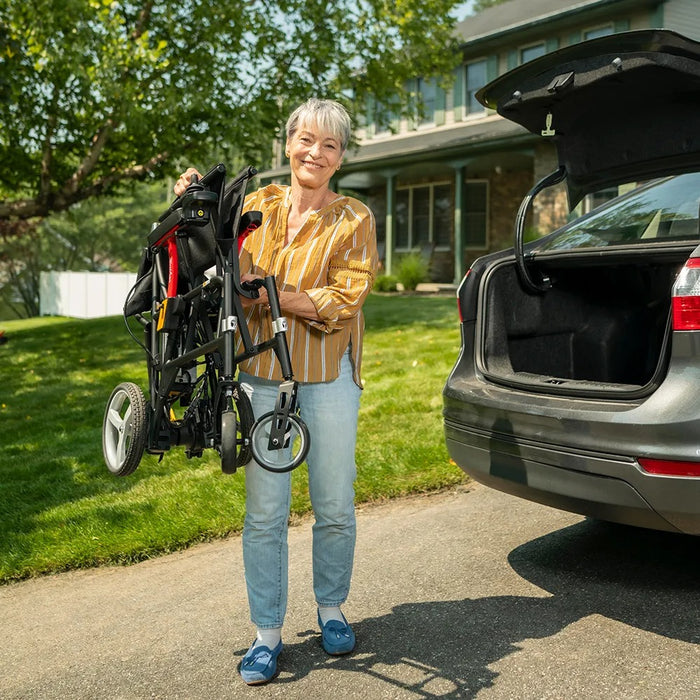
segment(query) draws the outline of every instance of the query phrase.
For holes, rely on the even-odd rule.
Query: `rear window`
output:
[[[699,220],[700,192],[700,173],[691,173],[659,181],[612,200],[563,228],[543,238],[537,245],[537,251],[560,250],[649,243],[654,240],[661,241],[696,240],[700,238]]]

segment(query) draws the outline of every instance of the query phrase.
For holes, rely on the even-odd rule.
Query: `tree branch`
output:
[[[132,41],[134,41],[141,37],[150,19],[153,4],[153,0],[146,0],[143,5],[130,37]]]
[[[56,124],[55,110],[51,110],[47,122],[42,154],[40,169],[40,177],[38,199],[44,201],[48,200],[51,188],[51,170],[53,158],[53,151],[51,142]]]
[[[114,116],[110,116],[93,137],[89,151],[77,169],[63,187],[56,195],[55,199],[70,199],[79,189],[81,183],[94,168],[98,160],[116,126]],[[143,5],[130,37],[133,42],[143,35],[151,15],[154,0],[146,0]],[[125,68],[123,78],[128,72],[128,68]],[[138,177],[133,175],[128,177]]]
[[[56,106],[58,102],[59,94],[59,88],[56,82],[52,83],[51,97],[47,110],[46,131],[44,136],[41,161],[40,166],[38,199],[44,201],[48,201],[51,192],[51,188],[53,159],[53,149],[52,140],[54,136],[57,124],[57,111]]]
[[[112,118],[108,118],[106,122],[93,137],[90,149],[78,168],[57,195],[57,197],[68,196],[78,191],[81,183],[89,173],[93,170],[110,136],[114,129],[114,123]]]
[[[141,164],[136,164],[119,171],[115,170],[111,173],[81,188],[78,180],[76,188],[65,187],[49,201],[42,201],[35,199],[23,199],[11,201],[0,201],[0,228],[4,225],[12,225],[11,219],[28,219],[36,217],[44,217],[53,212],[66,210],[73,204],[99,194],[113,187],[119,183],[144,177],[157,166],[166,161],[169,156],[169,152],[164,152],[153,157]]]

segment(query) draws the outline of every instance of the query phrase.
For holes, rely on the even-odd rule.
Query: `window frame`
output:
[[[391,125],[395,118],[394,110],[384,102],[376,99],[374,99],[372,118],[373,122],[373,137],[384,137],[393,134]]]
[[[593,27],[582,31],[582,42],[604,36],[609,36],[615,33],[615,28],[612,22]]]
[[[417,105],[415,119],[417,128],[422,128],[435,126],[437,122],[436,117],[438,106],[438,91],[439,87],[436,78],[428,78],[418,77],[416,80],[416,95],[419,96],[419,105]],[[425,88],[430,89],[432,96],[427,102],[425,98],[428,93]]]
[[[397,204],[399,192],[408,192],[408,209],[407,218],[408,222],[407,241],[407,246],[400,246],[396,244],[396,234],[395,237],[394,250],[399,253],[408,253],[417,251],[425,243],[414,240],[415,235],[414,230],[415,218],[413,209],[414,191],[420,189],[429,189],[429,201],[428,238],[427,243],[433,245],[435,251],[451,251],[451,244],[435,245],[435,188],[445,186],[450,189],[451,209],[454,213],[454,199],[453,182],[449,180],[437,180],[425,183],[414,183],[396,186]],[[449,238],[453,240],[453,234]]]
[[[488,250],[490,245],[490,228],[489,224],[490,218],[490,181],[486,178],[466,178],[464,181],[464,195],[463,200],[464,204],[462,212],[463,232],[463,250]],[[467,242],[467,219],[469,213],[466,207],[467,197],[467,187],[471,184],[483,184],[485,193],[484,198],[484,208],[483,212],[484,220],[484,235],[483,244],[471,244]]]
[[[545,41],[539,41],[534,43],[522,46],[518,50],[518,57],[519,65],[522,65],[542,56],[547,53],[547,46]],[[533,50],[537,50],[536,55],[526,59],[524,57],[525,53]]]
[[[484,85],[488,83],[488,61],[485,57],[480,59],[469,61],[464,64],[463,77],[463,119],[472,119],[485,116],[487,111],[486,107],[477,102],[478,107],[472,110],[471,97]],[[483,81],[476,87],[470,91],[469,86],[469,66],[483,66]]]

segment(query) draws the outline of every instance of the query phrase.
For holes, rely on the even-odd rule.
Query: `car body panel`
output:
[[[688,488],[682,492],[683,497],[680,502],[673,478],[643,474],[634,460],[626,460],[618,456],[599,453],[587,455],[550,446],[534,446],[492,433],[481,433],[454,426],[446,421],[446,439],[451,456],[461,464],[468,464],[467,473],[481,483],[504,492],[557,508],[609,521],[662,530],[700,534],[697,524],[697,503],[700,498],[700,481],[688,478]],[[653,495],[653,505],[645,496],[648,492]],[[579,472],[578,466],[586,467]]]
[[[591,387],[585,377],[544,374],[557,365],[549,338],[561,331],[552,318],[541,315],[532,337],[545,339],[535,374],[523,363],[501,362],[493,372],[489,363],[515,352],[525,313],[537,311],[531,296],[553,294],[552,301],[573,299],[571,309],[591,313],[590,298],[608,307],[607,286],[593,289],[593,267],[601,267],[597,280],[618,279],[624,265],[646,282],[650,270],[665,267],[662,287],[636,286],[626,299],[610,298],[610,303],[628,303],[622,310],[634,313],[641,291],[654,290],[649,302],[657,303],[659,324],[671,317],[671,284],[690,256],[700,258],[698,215],[700,184],[695,176],[684,176],[683,182],[663,180],[601,207],[579,220],[593,232],[579,237],[573,224],[527,245],[519,260],[514,249],[485,255],[474,262],[458,289],[461,325],[461,352],[443,389],[443,413],[446,444],[451,457],[468,475],[496,489],[558,508],[621,523],[700,535],[700,477],[653,474],[642,469],[639,459],[664,460],[700,464],[700,331],[673,330],[671,322],[659,327],[663,337],[654,374],[637,387],[615,377]],[[652,30],[613,35],[558,50],[501,76],[480,91],[479,99],[509,118],[555,141],[565,171],[572,201],[602,186],[700,170],[700,44],[668,31]],[[572,273],[584,269],[579,295],[557,297],[556,285],[537,291],[527,285],[521,263],[538,268],[543,278],[560,270],[567,280],[559,279],[564,295],[574,292]],[[630,336],[626,330],[613,342],[603,335],[595,341],[627,353]],[[680,236],[661,234],[660,221],[688,224]],[[609,217],[611,236],[602,236],[596,212]],[[634,333],[641,351],[650,352],[649,334]],[[501,289],[496,272],[513,267],[517,275],[508,274]],[[631,239],[626,239],[629,220],[641,225]],[[509,311],[506,315],[492,302],[495,297]]]

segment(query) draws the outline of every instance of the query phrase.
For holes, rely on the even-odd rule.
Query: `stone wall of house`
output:
[[[512,171],[504,170],[499,173],[493,173],[489,178],[489,213],[487,249],[465,249],[464,265],[466,270],[480,256],[490,251],[497,251],[511,247],[513,243],[514,222],[519,207],[523,197],[532,186],[532,173],[528,170],[522,170]]]
[[[369,190],[363,199],[367,205],[372,211],[375,217],[377,232],[377,239],[378,243],[383,243],[386,239],[386,187],[374,188]]]
[[[489,250],[493,251],[510,247],[513,242],[514,223],[517,212],[523,197],[532,186],[532,173],[528,170],[520,170],[518,171],[504,171],[499,174],[494,174],[490,181],[490,192],[489,203],[490,207],[489,226]]]
[[[563,225],[567,222],[569,212],[568,197],[565,183],[560,183],[541,192],[535,199],[532,205],[532,217],[528,223],[531,228],[531,233],[541,235],[548,233]],[[539,181],[558,168],[558,160],[555,147],[551,144],[543,141],[536,145],[533,172],[534,176],[533,184]]]
[[[550,143],[537,144],[535,149],[533,169],[493,172],[489,174],[489,211],[487,247],[482,249],[470,248],[464,251],[465,270],[480,256],[488,252],[510,248],[513,243],[514,225],[517,212],[523,197],[537,181],[557,168],[556,152]],[[537,233],[546,233],[566,223],[568,212],[566,189],[562,184],[540,194],[535,200],[532,211],[526,223],[526,241]],[[377,221],[378,239],[381,257],[385,256],[385,225],[386,209],[385,188],[379,187],[368,191],[363,198],[372,209]],[[431,260],[431,280],[450,283],[454,272],[453,251],[435,251]]]

